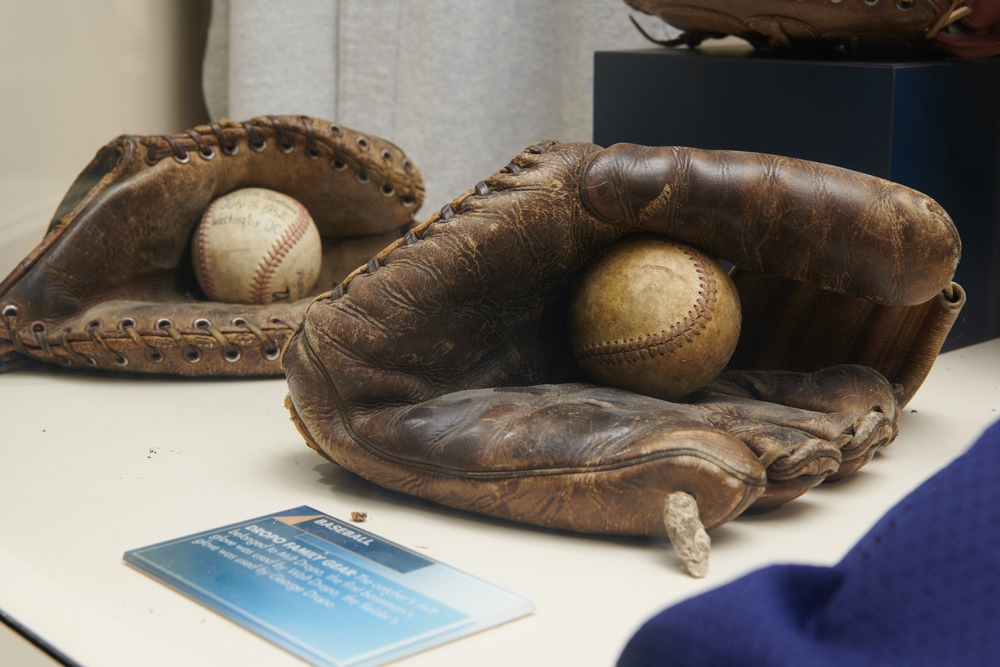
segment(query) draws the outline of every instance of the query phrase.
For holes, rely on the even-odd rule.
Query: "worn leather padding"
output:
[[[337,434],[337,438],[349,437],[355,446],[334,460],[382,485],[472,511],[569,530],[621,534],[649,534],[651,526],[661,526],[664,490],[682,490],[698,498],[703,507],[703,521],[712,526],[732,519],[765,491],[766,473],[751,451],[721,430],[712,428],[705,416],[697,410],[615,389],[580,383],[458,391],[417,404],[391,407],[350,421],[349,433]],[[314,440],[310,444],[325,452]]]
[[[606,149],[593,145],[544,142],[528,148],[507,167],[450,204],[352,274],[338,289],[315,300],[283,354],[292,418],[310,445],[332,460],[383,486],[493,516],[586,532],[662,535],[662,502],[671,491],[686,490],[695,496],[705,525],[723,524],[758,500],[781,504],[844,467],[852,472],[895,436],[899,415],[892,385],[879,372],[853,364],[851,351],[815,372],[734,370],[703,391],[675,404],[587,384],[573,359],[565,329],[568,292],[579,269],[605,246],[638,231],[658,233],[692,244],[753,272],[768,271],[788,283],[807,282],[848,293],[859,303],[918,309],[949,286],[959,254],[958,236],[944,211],[920,193],[871,177],[823,165],[763,155],[621,145]],[[944,338],[915,340],[910,352],[929,361]],[[884,330],[856,342],[855,348],[886,344],[892,335]],[[806,347],[828,345],[823,331],[795,342]],[[755,328],[769,325],[752,313]]]

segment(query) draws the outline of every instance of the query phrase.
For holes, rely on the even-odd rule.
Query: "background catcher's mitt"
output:
[[[693,572],[702,573],[708,538],[701,529],[728,522],[749,507],[782,504],[830,476],[853,473],[896,435],[899,408],[920,386],[965,298],[951,280],[961,251],[954,225],[938,204],[913,190],[870,176],[804,161],[750,153],[545,142],[530,147],[505,168],[451,203],[350,275],[337,289],[316,299],[283,353],[292,418],[312,448],[346,468],[385,487],[493,516],[580,532],[644,535],[669,534]],[[602,249],[634,232],[655,233],[686,243],[742,267],[735,280],[743,298],[744,329],[732,368],[703,390],[673,403],[586,382],[570,353],[566,323],[570,285],[582,267]]]
[[[957,21],[971,11],[963,0],[847,0],[843,2],[819,0],[625,0],[626,4],[641,12],[655,16],[684,32],[676,39],[661,44],[696,46],[706,39],[733,35],[745,39],[758,49],[810,49],[843,46],[852,54],[917,54],[929,51],[933,41],[945,27]]]
[[[331,288],[359,264],[404,232],[424,197],[421,176],[398,148],[381,139],[307,117],[266,117],[240,123],[228,121],[200,126],[176,136],[121,136],[102,148],[69,189],[40,244],[0,284],[0,367],[22,356],[73,367],[187,375],[255,375],[280,373],[279,351],[300,321],[311,298],[267,305],[244,305],[209,301],[201,294],[191,265],[190,238],[210,201],[235,189],[258,186],[287,194],[304,203],[319,229],[324,254],[315,293]]]

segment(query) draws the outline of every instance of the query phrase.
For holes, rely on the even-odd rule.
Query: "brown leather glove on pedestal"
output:
[[[316,298],[283,354],[292,418],[310,445],[332,461],[382,486],[483,514],[571,531],[629,535],[669,535],[693,573],[704,574],[708,528],[728,522],[750,507],[783,503],[828,477],[853,472],[896,436],[899,408],[921,384],[964,300],[951,280],[960,254],[959,238],[945,211],[919,192],[873,177],[801,160],[735,152],[543,142],[526,149],[505,168],[447,206],[354,272],[334,291]],[[695,246],[740,268],[734,278],[743,298],[744,330],[731,369],[701,391],[673,403],[587,382],[572,357],[566,327],[568,297],[574,276],[603,248],[636,232],[659,234]]]
[[[209,301],[200,292],[191,263],[190,239],[210,201],[239,188],[260,187],[288,194],[306,205],[319,230],[323,249],[321,273],[312,295],[326,291],[374,253],[403,234],[424,197],[420,174],[396,147],[383,140],[307,117],[266,117],[240,123],[228,121],[201,126],[174,136],[121,136],[102,148],[69,189],[40,244],[0,283],[0,369],[26,357],[73,367],[198,376],[280,374],[280,350],[300,321],[311,299],[265,305],[245,305]]]
[[[859,56],[901,56],[928,55],[942,30],[969,14],[971,10],[964,0],[877,0],[717,0],[624,0],[627,5],[641,12],[655,16],[684,32],[680,37],[666,42],[653,40],[665,46],[683,45],[696,46],[706,39],[733,35],[746,40],[758,49],[812,50],[842,46],[850,53]],[[633,18],[633,23],[642,31],[641,27]]]

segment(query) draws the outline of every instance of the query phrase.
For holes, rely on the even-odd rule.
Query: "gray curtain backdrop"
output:
[[[422,219],[500,168],[525,147],[538,140],[589,141],[592,137],[593,56],[599,50],[658,48],[640,35],[629,20],[631,10],[619,0],[214,0],[203,73],[206,102],[211,117],[241,120],[264,114],[307,114],[388,139],[399,146],[422,171],[427,187],[427,200],[417,217]],[[669,37],[674,31],[652,17],[636,15],[648,32],[659,37]]]

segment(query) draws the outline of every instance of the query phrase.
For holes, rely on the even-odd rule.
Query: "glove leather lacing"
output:
[[[382,194],[388,197],[396,194],[400,184],[393,182],[389,161],[394,157],[387,149],[375,156],[371,151],[371,140],[359,135],[350,149],[344,146],[345,133],[339,125],[329,125],[328,136],[319,136],[305,115],[300,117],[301,125],[292,125],[275,116],[269,116],[264,120],[247,121],[223,127],[219,122],[208,125],[211,134],[205,134],[194,129],[173,136],[159,135],[144,138],[143,143],[146,147],[145,161],[152,167],[169,156],[181,164],[189,163],[193,151],[206,161],[215,158],[217,145],[223,155],[234,156],[240,151],[239,135],[245,134],[248,146],[259,153],[268,147],[268,133],[273,133],[275,145],[284,153],[294,151],[297,141],[302,141],[307,157],[318,160],[323,154],[323,146],[332,153],[331,166],[338,171],[352,166],[360,183],[374,183]],[[411,191],[401,193],[400,202],[404,207],[414,206],[416,199]],[[403,158],[401,163],[405,172],[410,173],[414,169],[408,159]]]
[[[419,225],[407,231],[403,237],[371,259],[368,263],[350,274],[325,297],[327,301],[334,302],[348,293],[349,284],[353,279],[370,275],[385,266],[392,251],[401,246],[406,247],[414,245],[423,238],[427,230],[432,224],[451,221],[465,210],[464,204],[471,198],[487,197],[496,192],[484,181],[480,181],[470,190],[457,199],[444,206],[436,213]],[[511,161],[502,171],[513,174],[523,174],[523,168]],[[530,152],[543,152],[556,142],[543,142],[542,149],[535,145],[526,150]]]
[[[968,15],[972,12],[972,8],[968,6],[958,7],[965,0],[952,0],[951,6],[948,12],[944,13],[938,21],[929,28],[926,34],[927,39],[935,39],[942,30],[949,25]]]
[[[197,333],[180,331],[169,319],[161,318],[155,322],[154,333],[140,333],[133,318],[123,318],[116,328],[142,349],[146,359],[153,363],[160,363],[166,359],[162,349],[149,343],[153,340],[160,342],[168,340],[182,351],[182,358],[190,364],[198,363],[202,358],[201,346],[194,344],[207,335],[217,343],[226,362],[235,363],[242,358],[241,345],[229,337],[250,334],[255,340],[254,347],[259,347],[263,358],[268,361],[277,361],[283,342],[278,340],[291,334],[297,327],[278,317],[268,317],[268,324],[280,330],[273,333],[266,332],[242,317],[236,317],[231,324],[238,329],[226,334],[205,318],[200,318],[192,324]],[[73,343],[89,339],[119,366],[128,366],[129,359],[109,344],[109,340],[121,340],[123,336],[108,336],[100,320],[93,320],[84,327],[83,335],[77,334],[72,341],[73,329],[67,329],[57,336],[50,336],[44,322],[33,322],[26,328],[36,344],[35,350],[27,348],[22,338],[24,327],[18,324],[18,312],[16,306],[5,306],[0,313],[4,326],[10,331],[12,344],[18,353],[28,356],[39,356],[55,360],[66,366],[78,365],[97,366],[97,360],[74,349]]]

